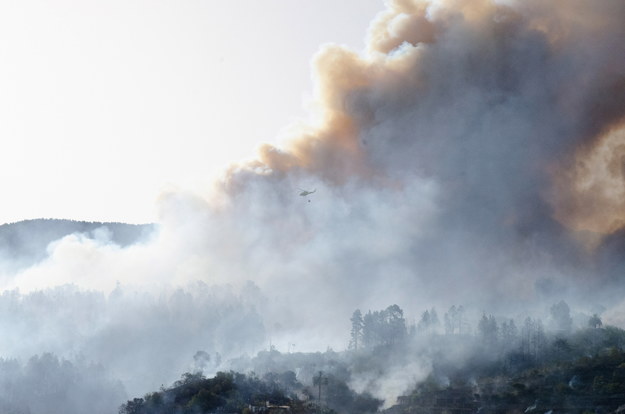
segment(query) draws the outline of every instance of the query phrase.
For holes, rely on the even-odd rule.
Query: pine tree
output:
[[[361,311],[357,308],[353,313],[351,319],[351,336],[350,340],[349,349],[357,351],[361,347],[363,343],[364,323]]]

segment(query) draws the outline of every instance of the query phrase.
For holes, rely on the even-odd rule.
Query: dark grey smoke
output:
[[[366,57],[338,47],[327,47],[316,58],[321,121],[281,147],[264,146],[257,161],[232,168],[223,185],[231,206],[218,214],[235,217],[234,234],[263,234],[255,240],[241,243],[246,258],[249,250],[284,249],[305,260],[310,249],[318,253],[312,264],[318,268],[303,283],[318,284],[324,292],[353,291],[353,303],[379,293],[381,287],[407,302],[411,298],[441,298],[495,304],[500,300],[534,301],[546,292],[540,286],[555,285],[560,294],[574,296],[579,289],[603,289],[609,269],[596,267],[605,235],[618,230],[622,214],[610,205],[612,198],[591,196],[611,191],[605,184],[623,185],[621,169],[608,169],[612,181],[587,173],[602,146],[624,142],[619,127],[625,114],[625,53],[617,45],[624,35],[622,2],[512,2],[396,1],[373,23]],[[322,189],[309,206],[298,202],[290,191],[302,183]],[[589,175],[596,181],[588,190],[583,186]],[[272,267],[280,258],[265,260]],[[621,287],[617,280],[609,289]]]
[[[52,350],[63,358],[68,347],[106,364],[136,395],[159,386],[149,382],[174,380],[174,371],[198,368],[192,356],[203,350],[215,362],[217,353],[245,353],[272,344],[298,344],[298,350],[317,350],[346,345],[349,319],[354,309],[380,309],[397,302],[412,316],[434,306],[441,310],[458,303],[477,315],[484,311],[520,315],[542,312],[564,299],[575,309],[607,308],[603,323],[625,324],[622,281],[625,180],[621,163],[625,156],[625,4],[620,0],[437,1],[395,0],[371,24],[367,51],[358,53],[336,46],[325,46],[315,58],[317,122],[299,127],[281,146],[263,144],[255,160],[231,166],[210,193],[202,195],[173,192],[161,196],[159,232],[150,243],[121,247],[104,238],[71,235],[49,245],[47,259],[6,279],[6,294],[15,296],[25,313],[44,316],[48,327],[24,343],[30,355]],[[55,301],[55,288],[66,283],[77,287],[75,309],[92,309],[88,322],[67,323],[66,307],[75,301]],[[34,319],[26,323],[4,314],[15,344],[29,335]],[[415,361],[414,372],[426,373],[428,361]],[[116,281],[121,281],[122,302],[116,302]],[[317,190],[307,197],[298,196],[302,188]],[[150,379],[135,377],[149,367]],[[10,357],[18,346],[3,351]]]

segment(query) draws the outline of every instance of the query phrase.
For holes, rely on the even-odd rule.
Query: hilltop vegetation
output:
[[[178,414],[195,413],[243,413],[285,411],[298,414],[317,413],[336,413],[331,408],[313,401],[314,390],[301,384],[292,370],[279,374],[267,374],[261,379],[254,374],[247,375],[231,372],[219,372],[212,378],[207,378],[199,373],[186,373],[170,387],[146,395],[142,398],[134,398],[120,407],[119,414],[157,414],[174,413]],[[318,380],[314,385],[330,390],[324,401],[332,405],[340,404],[343,412],[356,414],[376,411],[382,402],[367,395],[358,395],[334,377],[330,378],[320,373]]]
[[[423,413],[448,411],[489,413],[510,412],[565,412],[570,413],[613,412],[625,403],[625,353],[622,346],[625,342],[625,331],[613,327],[584,329],[567,338],[555,337],[548,342],[540,355],[528,357],[515,353],[509,353],[484,364],[478,355],[464,366],[454,367],[443,364],[436,366],[432,373],[409,393],[398,399],[398,404],[388,411],[392,413]]]
[[[384,310],[364,313],[355,311],[351,319],[352,325],[348,350],[340,353],[329,349],[323,353],[280,353],[274,349],[260,352],[253,358],[242,358],[228,362],[235,371],[217,373],[214,378],[208,379],[198,372],[188,373],[171,387],[127,402],[119,411],[124,414],[181,413],[218,413],[274,412],[283,406],[296,413],[330,412],[351,414],[381,412],[397,414],[443,412],[471,413],[528,412],[613,412],[625,403],[625,330],[610,326],[602,326],[600,316],[590,315],[586,327],[574,329],[567,303],[559,302],[552,307],[550,322],[556,329],[546,331],[540,319],[526,318],[519,330],[514,319],[504,319],[500,322],[492,315],[484,315],[473,325],[465,316],[462,307],[452,306],[440,322],[435,308],[424,312],[418,324],[407,327],[402,309],[395,304]],[[247,375],[234,372],[247,370]]]

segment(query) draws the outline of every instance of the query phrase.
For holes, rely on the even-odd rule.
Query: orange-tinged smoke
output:
[[[436,26],[428,19],[427,15],[429,4],[426,2],[418,2],[402,0],[390,2],[389,9],[380,15],[372,25],[369,35],[369,52],[375,52],[388,53],[405,43],[415,45],[421,43],[432,43],[435,39]]]
[[[554,198],[553,202],[556,218],[573,230],[602,234],[610,234],[625,227],[625,124],[611,128],[595,140],[584,146],[574,154],[571,161],[556,167],[553,175],[554,189]]]
[[[230,168],[225,177],[226,187],[231,191],[239,191],[245,187],[245,180],[240,180],[238,176],[242,173],[251,171],[266,176],[281,177],[290,172],[312,174],[332,183],[339,184],[344,182],[350,177],[367,175],[367,168],[358,139],[361,127],[346,107],[345,97],[352,91],[367,88],[372,82],[369,63],[353,52],[341,47],[331,46],[320,52],[315,61],[317,72],[317,107],[320,111],[320,120],[316,125],[302,126],[298,127],[298,135],[294,136],[281,148],[266,143],[259,147],[256,159]]]
[[[575,284],[571,280],[592,284],[590,274],[603,281],[615,278],[624,216],[625,181],[621,159],[625,159],[625,51],[620,44],[625,37],[625,2],[612,0],[592,4],[584,1],[446,0],[429,1],[393,0],[371,23],[366,49],[359,54],[340,46],[324,46],[313,60],[315,121],[294,127],[280,145],[263,144],[254,159],[229,167],[199,220],[206,231],[225,236],[199,238],[194,251],[201,257],[206,250],[220,258],[210,265],[234,275],[230,264],[237,263],[239,275],[255,274],[268,285],[307,290],[306,286],[323,286],[329,301],[336,283],[367,298],[377,285],[399,297],[420,292],[426,297],[449,296],[446,285],[458,285],[453,294],[462,297],[464,290],[492,302],[513,294],[525,300]],[[301,188],[318,191],[309,197],[300,197]],[[386,281],[388,269],[401,276]],[[194,209],[182,219],[193,222]],[[291,280],[293,272],[298,275],[296,285]]]
[[[97,244],[69,238],[56,245],[49,261],[16,277],[15,286],[41,286],[47,283],[99,283],[113,287],[116,278],[125,277],[126,283],[177,285],[197,280],[237,287],[262,316],[268,333],[292,341],[291,335],[318,339],[314,345],[343,342],[346,318],[355,309],[379,309],[398,302],[413,316],[434,305],[443,310],[453,304],[472,304],[475,310],[528,311],[567,297],[588,308],[595,302],[612,306],[624,298],[625,233],[625,0],[386,0],[387,8],[371,25],[367,49],[360,54],[338,46],[325,46],[314,60],[317,121],[298,127],[282,145],[262,144],[255,158],[229,167],[209,198],[172,190],[161,198],[162,228],[152,243],[127,249],[103,249]],[[225,352],[232,352],[232,344],[262,338],[228,317],[220,325],[198,337],[197,326],[206,326],[194,307],[180,306],[188,311],[191,336],[178,336],[189,346],[223,337]],[[215,318],[238,314],[219,304]],[[622,322],[624,303],[619,304],[610,318]],[[192,295],[179,295],[181,305],[192,304]],[[299,189],[317,190],[308,196]],[[128,311],[119,320],[126,323]]]
[[[318,124],[304,127],[281,147],[266,144],[260,147],[257,159],[232,169],[226,174],[225,185],[231,190],[240,191],[249,181],[250,174],[278,180],[290,174],[313,176],[331,185],[340,185],[355,179],[377,181],[398,164],[390,153],[414,154],[412,168],[447,182],[452,187],[480,186],[479,173],[471,183],[459,172],[455,153],[461,146],[484,145],[506,147],[506,131],[500,131],[502,140],[467,143],[427,124],[436,117],[449,116],[451,125],[460,119],[459,129],[471,126],[470,109],[462,107],[462,100],[474,95],[475,106],[487,112],[474,114],[475,119],[494,119],[500,101],[505,104],[519,99],[518,120],[528,132],[511,144],[524,148],[516,170],[499,174],[527,175],[528,182],[544,183],[518,191],[533,191],[551,207],[552,212],[540,212],[556,219],[570,229],[606,233],[621,228],[622,213],[618,201],[623,183],[614,159],[607,159],[607,154],[617,158],[621,134],[612,127],[625,116],[624,92],[625,57],[621,50],[613,50],[625,36],[622,19],[625,14],[625,4],[616,0],[596,4],[578,0],[545,2],[537,1],[441,1],[393,0],[373,23],[369,32],[367,54],[359,54],[337,46],[326,46],[315,59],[316,102],[320,115]],[[390,132],[393,117],[408,117],[412,110],[415,118],[415,130]],[[513,206],[511,211],[500,211],[501,220],[522,215]],[[545,107],[543,113],[530,114],[533,105]],[[478,153],[465,163],[484,163]],[[376,134],[383,124],[387,137]],[[418,120],[430,111],[433,118]],[[552,119],[531,119],[547,115]],[[419,132],[420,125],[425,125],[426,132]],[[520,195],[521,200],[535,197]]]

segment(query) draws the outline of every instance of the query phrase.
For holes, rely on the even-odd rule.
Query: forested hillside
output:
[[[377,311],[355,311],[350,320],[352,325],[348,350],[339,353],[330,349],[322,353],[281,353],[274,348],[259,353],[253,358],[242,357],[227,364],[234,370],[219,373],[213,378],[206,378],[200,370],[186,374],[171,387],[130,400],[119,409],[124,414],[193,413],[229,413],[270,412],[363,414],[377,412],[392,414],[427,413],[592,413],[611,413],[625,405],[625,330],[610,326],[603,326],[599,315],[591,315],[584,326],[573,327],[568,305],[562,301],[551,306],[548,328],[537,318],[526,318],[518,330],[513,318],[499,318],[484,314],[477,320],[467,319],[462,306],[452,306],[439,321],[435,308],[425,311],[416,325],[407,324],[401,308],[396,305]]]

